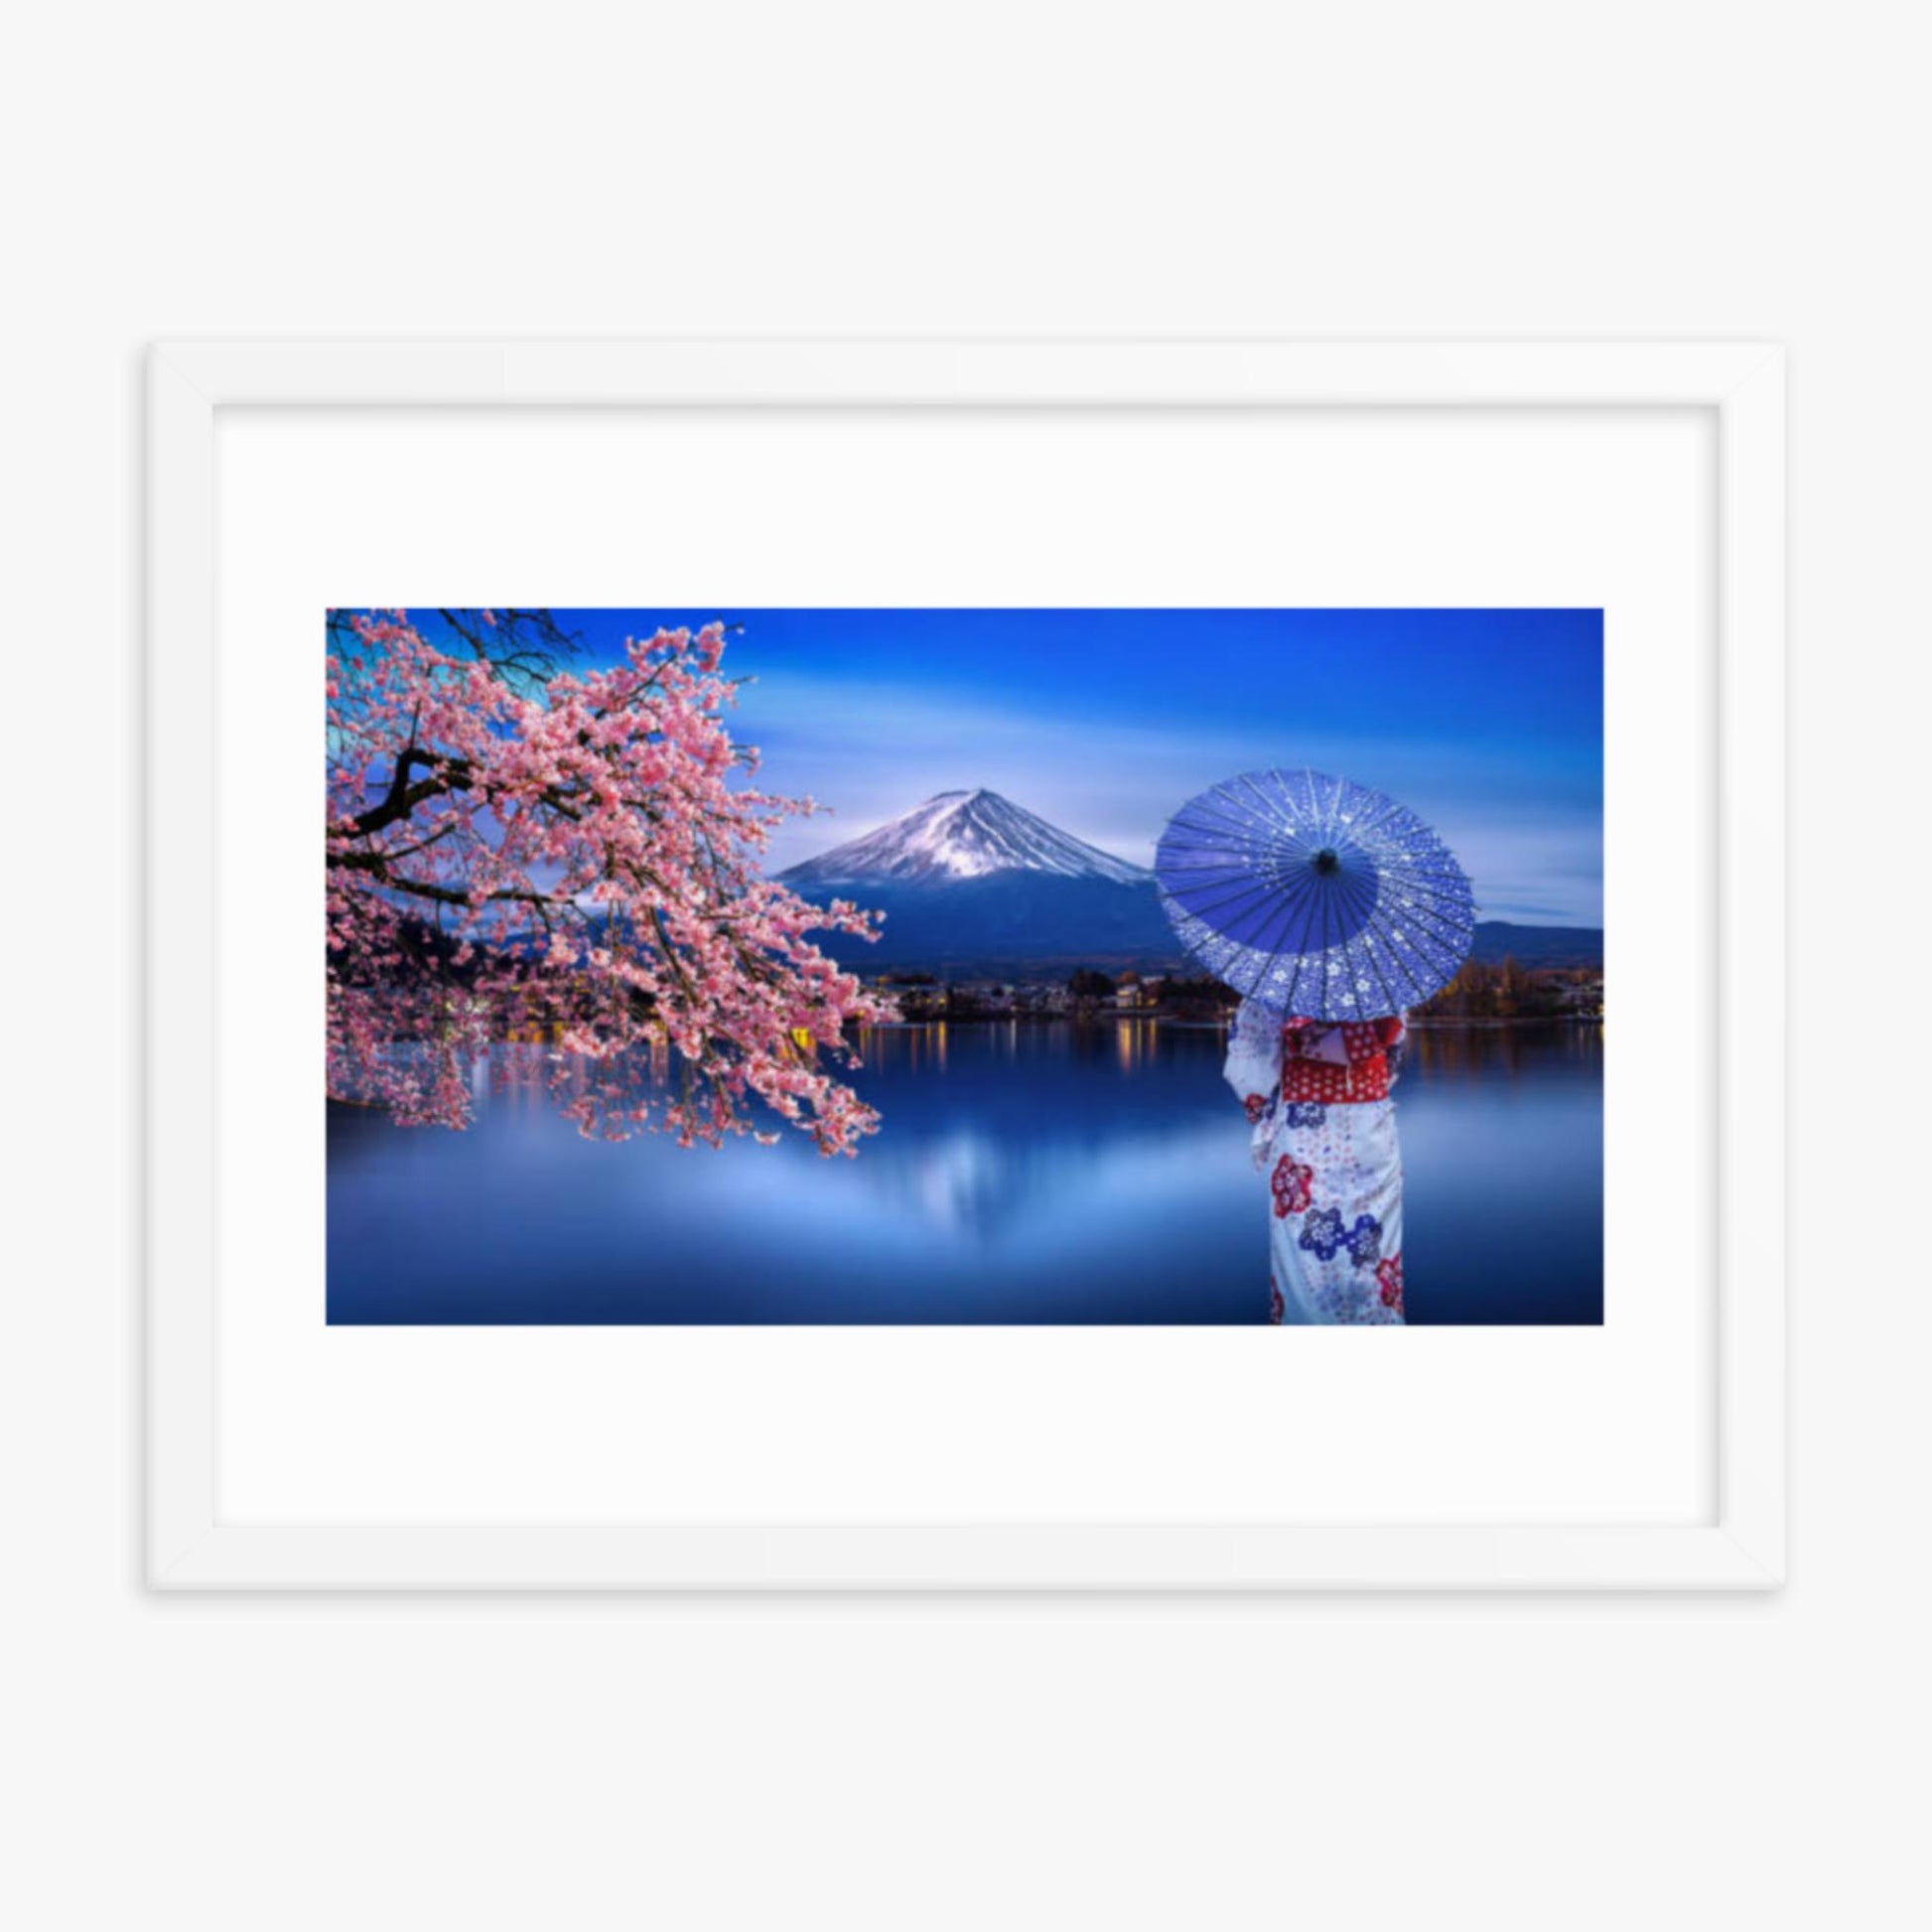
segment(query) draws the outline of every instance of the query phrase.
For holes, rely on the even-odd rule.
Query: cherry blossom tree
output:
[[[819,807],[753,789],[757,749],[735,745],[726,723],[738,686],[719,671],[727,640],[721,624],[631,640],[616,667],[573,671],[552,647],[568,642],[531,614],[442,613],[434,625],[391,612],[332,615],[328,663],[328,1088],[332,1097],[380,1107],[402,1124],[469,1125],[480,1056],[502,1038],[539,1036],[558,1045],[550,1076],[565,1110],[585,1135],[618,1140],[643,1128],[667,1130],[685,1147],[749,1132],[769,1145],[782,1121],[812,1135],[821,1154],[852,1154],[878,1118],[838,1075],[854,1059],[846,1032],[892,1010],[810,942],[813,930],[876,936],[875,917],[843,899],[820,909],[759,874],[759,860],[776,824]]]

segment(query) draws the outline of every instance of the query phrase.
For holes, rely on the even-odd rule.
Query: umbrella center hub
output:
[[[1338,855],[1332,848],[1324,847],[1315,853],[1312,860],[1313,869],[1318,874],[1326,876],[1336,873],[1340,868],[1340,861]]]

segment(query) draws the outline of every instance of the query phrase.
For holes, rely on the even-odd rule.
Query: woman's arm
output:
[[[1237,1010],[1230,1031],[1224,1076],[1242,1102],[1251,1120],[1259,1120],[1276,1097],[1281,1079],[1282,1020],[1279,1014],[1244,999]]]

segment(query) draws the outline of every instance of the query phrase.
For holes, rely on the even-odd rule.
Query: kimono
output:
[[[1254,1126],[1252,1156],[1267,1184],[1271,1271],[1270,1320],[1277,1324],[1403,1324],[1401,1158],[1390,1091],[1406,1028],[1399,1018],[1333,1025],[1294,1019],[1244,1000],[1234,1019],[1224,1072]]]

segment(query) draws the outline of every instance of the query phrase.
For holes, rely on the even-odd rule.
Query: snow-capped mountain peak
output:
[[[942,792],[874,831],[790,869],[780,877],[790,886],[809,886],[891,879],[907,884],[941,884],[1008,872],[1024,872],[1132,885],[1148,883],[1152,874],[1074,838],[988,788]]]

